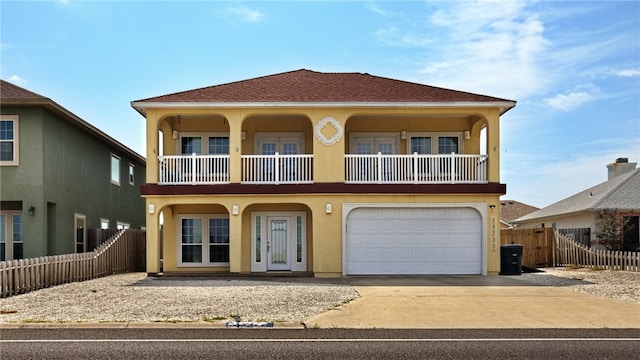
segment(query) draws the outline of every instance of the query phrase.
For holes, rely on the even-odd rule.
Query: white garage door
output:
[[[457,208],[356,208],[347,215],[346,259],[346,275],[402,274],[482,274],[482,216],[473,208]]]

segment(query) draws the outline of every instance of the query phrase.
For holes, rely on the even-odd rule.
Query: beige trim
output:
[[[19,166],[19,147],[20,149],[19,142],[20,137],[19,126],[19,115],[1,115],[0,118],[3,120],[8,120],[13,121],[14,126],[13,130],[14,134],[13,141],[13,156],[14,156],[12,161],[0,161],[0,166]]]

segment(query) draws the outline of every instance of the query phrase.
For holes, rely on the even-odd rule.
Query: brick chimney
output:
[[[608,180],[610,180],[624,174],[632,171],[636,169],[637,163],[629,163],[628,158],[617,158],[614,163],[607,165],[608,173]]]

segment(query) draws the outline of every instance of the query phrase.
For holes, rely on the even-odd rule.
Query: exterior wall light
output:
[[[28,214],[31,216],[33,216],[35,213],[35,209],[32,205],[28,210]]]

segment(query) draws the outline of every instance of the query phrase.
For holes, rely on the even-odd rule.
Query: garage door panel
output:
[[[346,258],[346,274],[482,274],[482,218],[476,210],[469,208],[359,208],[352,210],[347,219]]]

